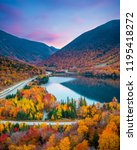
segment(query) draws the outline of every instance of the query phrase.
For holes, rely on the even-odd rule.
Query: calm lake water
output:
[[[111,101],[114,96],[119,100],[120,99],[120,95],[119,80],[107,79],[85,78],[87,77],[51,77],[50,76],[49,81],[47,84],[43,85],[49,93],[53,94],[57,99],[58,101],[67,99],[67,97],[76,99],[77,100],[81,97],[85,97],[88,104],[92,104],[96,102],[100,102],[102,103]]]

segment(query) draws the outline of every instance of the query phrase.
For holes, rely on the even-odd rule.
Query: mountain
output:
[[[66,70],[70,71],[75,71],[81,73],[90,73],[93,75],[99,75],[97,74],[103,75],[105,74],[110,75],[115,74],[119,75],[119,63],[120,43],[120,20],[113,20],[99,26],[94,29],[89,31],[82,34],[64,47],[59,51],[52,55],[47,59],[44,62],[45,66],[49,67],[48,68],[48,69],[53,68],[56,70],[68,69]]]
[[[4,56],[1,56],[0,54],[0,91],[7,87],[16,83],[22,80],[24,80],[39,74],[45,73],[45,70],[43,68],[37,67],[33,65],[30,65],[26,63],[16,60],[10,59],[12,58],[8,58]]]
[[[15,36],[0,30],[0,55],[7,56],[15,59],[22,60],[26,62],[37,64],[39,62],[50,56],[52,54],[57,51],[57,49],[53,47],[49,47],[48,45],[38,42],[32,41],[25,39],[19,38]]]
[[[78,51],[83,50],[104,50],[106,51],[111,49],[115,47],[119,47],[120,41],[120,20],[113,20],[109,22],[100,26],[94,29],[84,33],[75,39],[64,47],[61,49],[64,50]]]

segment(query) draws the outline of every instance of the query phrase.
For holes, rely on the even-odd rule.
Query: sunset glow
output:
[[[119,0],[62,0],[31,0],[27,1],[19,0],[1,0],[0,5],[0,29],[7,32],[20,37],[42,42],[46,43],[46,44],[54,46],[58,48],[61,48],[79,35],[86,31],[90,30],[97,26],[106,22],[113,19],[119,19]]]

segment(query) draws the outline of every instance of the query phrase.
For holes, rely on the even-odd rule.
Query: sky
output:
[[[61,48],[70,42],[81,34],[98,26],[111,20],[120,18],[120,4],[119,0],[0,0],[0,30],[2,30],[9,33],[22,38],[30,39],[30,40],[42,42],[50,46],[53,46],[57,48]]]

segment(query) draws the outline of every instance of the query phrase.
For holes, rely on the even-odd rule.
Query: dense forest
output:
[[[54,72],[64,72],[70,74],[76,73],[78,75],[96,77],[88,79],[85,77],[78,76],[77,80],[68,82],[60,83],[69,87],[73,84],[72,90],[78,83],[81,80],[77,89],[76,92],[86,93],[85,89],[97,95],[99,92],[95,87],[98,83],[101,90],[100,91],[104,94],[109,94],[106,92],[112,92],[113,96],[117,96],[112,91],[108,90],[103,90],[102,82],[109,87],[113,84],[117,89],[117,93],[119,93],[119,81],[110,80],[111,77],[115,79],[120,77],[120,47],[119,49],[120,41],[120,20],[113,20],[92,30],[84,33],[75,39],[60,50],[41,43],[29,41],[24,39],[21,39],[1,31],[0,42],[1,40],[0,71],[0,91],[23,80],[36,76],[37,77],[20,90],[18,90],[16,94],[8,95],[4,98],[0,100],[0,150],[91,150],[119,150],[120,146],[120,110],[119,97],[111,97],[112,99],[102,97],[102,103],[97,102],[90,105],[88,105],[85,98],[73,99],[68,98],[64,100],[57,101],[56,97],[47,91],[42,85],[47,83],[49,79],[45,72],[45,68]],[[39,65],[39,67],[27,63],[30,63]],[[104,78],[110,78],[106,82]]]
[[[37,149],[44,150],[42,149],[49,150],[88,150],[89,148],[93,148],[103,150],[119,150],[119,142],[120,120],[120,106],[115,97],[113,98],[111,102],[102,104],[98,103],[91,105],[87,105],[86,100],[82,98],[78,100],[70,99],[69,98],[65,101],[58,102],[54,96],[46,91],[43,87],[39,87],[36,82],[32,82],[26,86],[22,90],[18,91],[16,95],[12,95],[0,101],[0,119],[3,120],[42,120],[43,116],[44,116],[43,111],[46,110],[47,116],[45,119],[48,120],[55,121],[57,125],[47,125],[45,122],[39,125],[35,125],[31,126],[24,123],[19,124],[19,123],[14,124],[8,123],[0,123],[0,149],[6,149],[13,150],[11,149],[33,150]],[[57,121],[65,121],[69,121],[73,120],[77,123],[70,125],[59,125]]]
[[[31,77],[35,77],[33,76],[40,74],[45,73],[44,69],[43,69],[39,67],[39,68],[35,66],[31,65],[28,64],[20,61],[14,60],[10,59],[12,58],[3,57],[5,56],[0,56],[0,90],[1,90],[22,80],[27,79]]]
[[[45,61],[46,66],[50,69],[54,71],[55,70],[66,70],[66,69],[71,72],[77,72],[80,74],[89,73],[91,77],[92,76],[97,76],[95,77],[102,76],[115,76],[119,77],[120,73],[120,67],[119,63],[120,59],[119,52],[120,54],[119,49],[114,49],[111,51],[105,52],[105,55],[103,51],[82,51],[75,51],[73,52],[67,51],[54,55]]]
[[[84,119],[78,121],[78,123],[71,125],[67,125],[59,126],[57,122],[56,125],[50,126],[51,125],[46,125],[46,123],[42,123],[41,125],[35,125],[31,126],[24,124],[26,123],[16,124],[7,123],[3,124],[0,124],[0,143],[1,149],[18,150],[22,149],[23,150],[33,150],[37,149],[44,150],[42,149],[49,150],[88,150],[89,148],[93,148],[103,150],[119,150],[119,139],[120,141],[119,132],[119,124],[120,120],[118,110],[114,109],[115,108],[108,110],[104,108],[102,113],[100,109],[95,109],[91,112],[93,116],[94,117],[87,117]],[[111,114],[110,111],[114,111]]]

